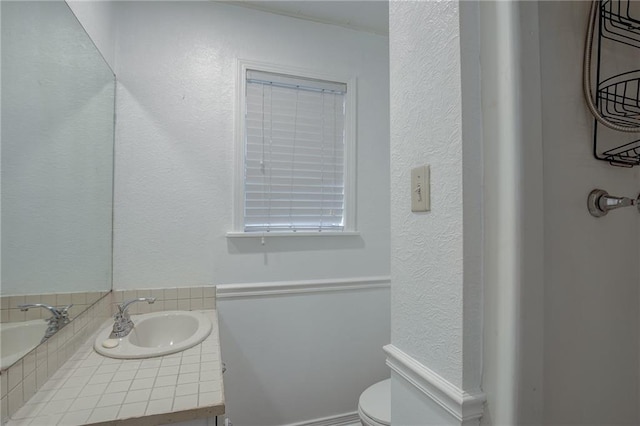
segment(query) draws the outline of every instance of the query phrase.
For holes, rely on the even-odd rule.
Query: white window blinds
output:
[[[247,69],[246,78],[244,201],[244,232],[342,231],[344,227],[345,183],[345,104],[346,84],[302,78]]]

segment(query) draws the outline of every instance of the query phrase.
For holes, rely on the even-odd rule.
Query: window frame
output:
[[[233,208],[233,230],[227,233],[227,237],[299,236],[338,236],[359,235],[356,226],[356,150],[357,145],[356,124],[356,89],[356,77],[330,73],[318,72],[290,66],[284,66],[261,62],[237,59],[235,119],[235,168]],[[246,107],[246,76],[247,70],[252,70],[289,75],[297,77],[339,82],[347,85],[347,91],[345,95],[345,105],[344,194],[343,230],[293,231],[267,231],[245,232],[244,227],[244,201],[245,181],[244,177],[246,132],[244,118]]]

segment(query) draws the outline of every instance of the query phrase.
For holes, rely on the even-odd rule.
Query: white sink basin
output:
[[[200,343],[209,336],[212,326],[210,319],[204,313],[185,311],[166,311],[161,312],[130,316],[135,326],[127,336],[108,343],[118,343],[116,347],[106,347],[110,344],[102,345],[109,339],[112,329],[112,324],[100,332],[95,341],[94,348],[97,352],[105,356],[115,358],[147,358],[165,355],[182,351],[192,347]]]
[[[6,369],[33,349],[38,346],[44,336],[48,326],[45,320],[40,319],[22,322],[10,323],[4,323],[0,325],[0,341],[2,342],[0,346],[0,369]]]

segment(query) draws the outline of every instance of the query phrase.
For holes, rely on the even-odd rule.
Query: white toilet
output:
[[[391,422],[390,379],[387,379],[380,382],[376,383],[365,390],[360,396],[358,408],[358,413],[363,426],[390,426]]]

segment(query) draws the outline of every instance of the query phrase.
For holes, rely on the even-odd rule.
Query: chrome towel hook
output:
[[[589,194],[587,202],[589,213],[595,217],[601,217],[607,215],[608,211],[624,207],[636,206],[640,214],[640,193],[636,199],[633,199],[626,197],[609,196],[608,192],[601,189],[594,189]]]

